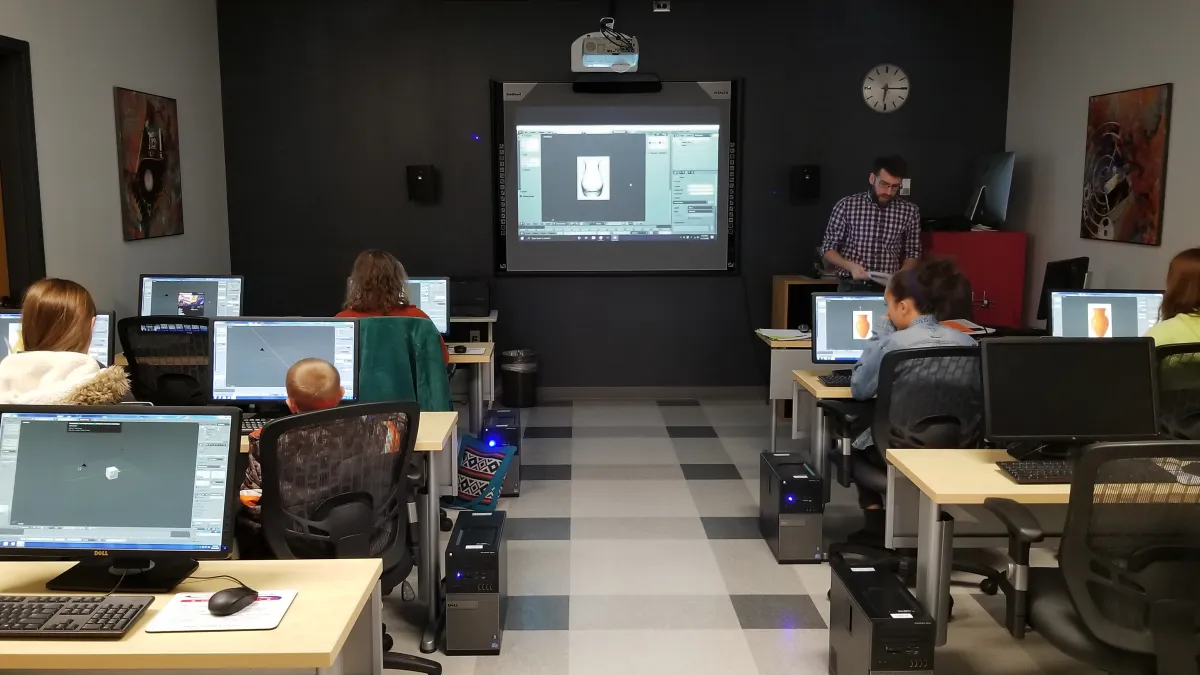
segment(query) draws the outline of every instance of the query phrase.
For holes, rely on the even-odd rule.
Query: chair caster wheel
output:
[[[831,600],[831,590],[827,590],[826,597],[827,600]]]
[[[410,602],[416,599],[416,594],[413,588],[409,582],[405,581],[401,583],[401,598],[403,602]]]
[[[440,520],[440,532],[450,532],[453,527],[453,521],[447,516],[443,515]]]
[[[386,627],[384,631],[382,643],[383,648],[383,652],[389,652],[393,648],[394,642],[392,637],[386,633]]]
[[[999,586],[996,580],[991,578],[985,578],[980,582],[979,587],[982,592],[987,595],[992,596],[996,595],[999,590]]]

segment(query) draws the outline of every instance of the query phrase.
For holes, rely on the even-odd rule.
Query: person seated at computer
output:
[[[1178,253],[1171,261],[1168,268],[1166,286],[1160,308],[1160,320],[1146,332],[1146,336],[1153,338],[1157,346],[1200,342],[1200,248],[1191,248]]]
[[[64,279],[46,278],[31,284],[24,297],[21,319],[21,335],[18,350],[0,361],[0,404],[49,405],[115,405],[129,393],[130,386],[124,368],[117,366],[103,368],[88,352],[96,315],[95,303],[87,290],[78,283]]]
[[[889,352],[906,349],[949,346],[971,346],[975,344],[973,338],[956,329],[939,324],[937,315],[953,305],[952,299],[961,292],[965,278],[954,262],[943,258],[921,262],[915,268],[895,274],[885,290],[887,314],[875,323],[874,330],[852,372],[851,393],[857,400],[868,400],[876,395],[882,359]],[[860,507],[869,510],[882,509],[882,496],[859,488]],[[869,426],[852,442],[855,449],[865,451],[873,445]],[[883,466],[881,452],[860,452],[861,458]]]
[[[372,249],[361,252],[354,262],[348,284],[347,295],[343,310],[335,314],[337,318],[362,318],[386,316],[430,318],[425,312],[409,302],[409,290],[406,273],[402,264],[391,254],[382,250]],[[449,356],[443,340],[442,349],[445,361],[449,363]]]

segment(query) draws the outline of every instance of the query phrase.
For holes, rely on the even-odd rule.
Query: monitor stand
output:
[[[1016,460],[1068,460],[1076,458],[1083,445],[1068,443],[1023,443],[1007,447],[1006,452]]]
[[[117,557],[82,561],[51,580],[46,585],[48,590],[104,593],[123,592],[146,593],[168,593],[194,572],[199,566],[195,560],[184,558],[158,559],[136,558],[121,558]]]

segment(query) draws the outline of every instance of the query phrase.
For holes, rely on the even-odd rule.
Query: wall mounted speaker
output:
[[[410,165],[406,167],[407,173],[407,189],[409,201],[424,204],[436,204],[439,196],[438,174],[436,168],[432,165]]]
[[[789,190],[792,204],[810,204],[820,199],[821,183],[821,171],[819,165],[797,165],[790,168]]]

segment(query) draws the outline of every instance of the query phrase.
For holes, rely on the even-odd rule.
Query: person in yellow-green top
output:
[[[1154,339],[1156,346],[1186,343],[1200,343],[1200,248],[1191,248],[1178,253],[1171,261],[1168,269],[1166,287],[1160,311],[1160,321],[1150,328],[1146,335]]]

